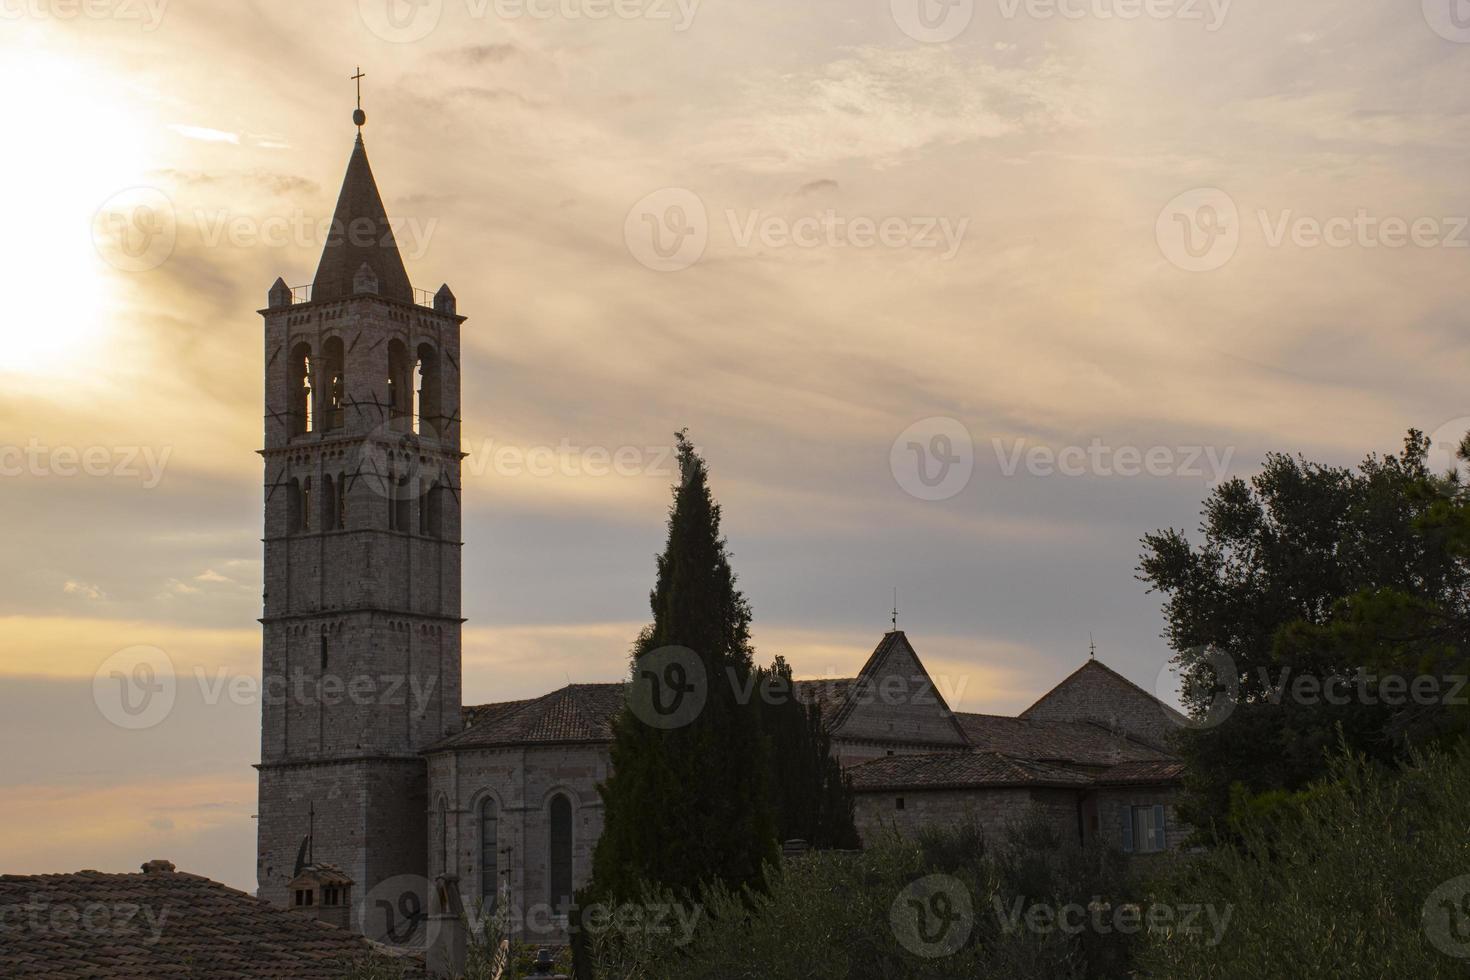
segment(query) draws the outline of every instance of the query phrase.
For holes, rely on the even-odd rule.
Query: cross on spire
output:
[[[366,117],[362,107],[361,81],[365,76],[359,64],[356,68],[356,74],[350,78],[355,81],[356,85],[357,104],[353,116],[354,123],[358,127],[360,132],[365,122]]]

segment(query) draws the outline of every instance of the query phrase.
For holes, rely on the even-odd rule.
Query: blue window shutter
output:
[[[1121,818],[1121,828],[1122,850],[1127,853],[1132,853],[1134,849],[1132,813],[1132,807],[1124,806],[1120,808]]]
[[[1165,840],[1165,806],[1156,804],[1153,808],[1153,815],[1157,850],[1162,851],[1166,849]]]

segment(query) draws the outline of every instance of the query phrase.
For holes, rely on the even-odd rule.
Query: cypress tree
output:
[[[604,829],[594,852],[593,877],[588,897],[601,901],[637,901],[645,885],[661,886],[693,901],[704,883],[719,881],[735,887],[760,885],[763,864],[777,860],[777,837],[769,790],[769,759],[753,685],[756,681],[750,637],[751,607],[737,587],[720,527],[721,510],[709,490],[707,466],[687,438],[687,431],[677,434],[680,477],[669,514],[667,544],[657,560],[657,579],[650,600],[654,621],[639,634],[631,654],[630,702],[613,721],[612,775],[600,789],[604,804]],[[681,706],[670,722],[649,713],[648,701]]]
[[[831,750],[819,703],[804,703],[798,695],[788,663],[779,655],[762,676],[764,728],[771,742],[772,775],[780,840],[800,839],[816,849],[857,849],[860,845],[854,819],[854,801],[851,788]]]

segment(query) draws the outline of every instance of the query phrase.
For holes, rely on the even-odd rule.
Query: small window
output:
[[[1127,806],[1121,810],[1122,849],[1128,853],[1158,853],[1166,850],[1165,809],[1163,805]]]
[[[897,797],[895,803],[895,810],[905,810],[905,799],[902,797]]]
[[[309,476],[301,482],[301,531],[310,531],[312,527],[311,518],[312,494],[311,480]]]

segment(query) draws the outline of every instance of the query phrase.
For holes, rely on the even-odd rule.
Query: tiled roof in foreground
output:
[[[28,876],[0,875],[0,977],[99,978],[222,980],[269,978],[276,980],[339,980],[354,961],[380,957],[387,966],[405,965],[413,976],[422,976],[420,961],[399,957],[355,933],[276,906],[206,878],[174,871],[168,862],[149,862],[142,874],[105,874],[94,871]]]

